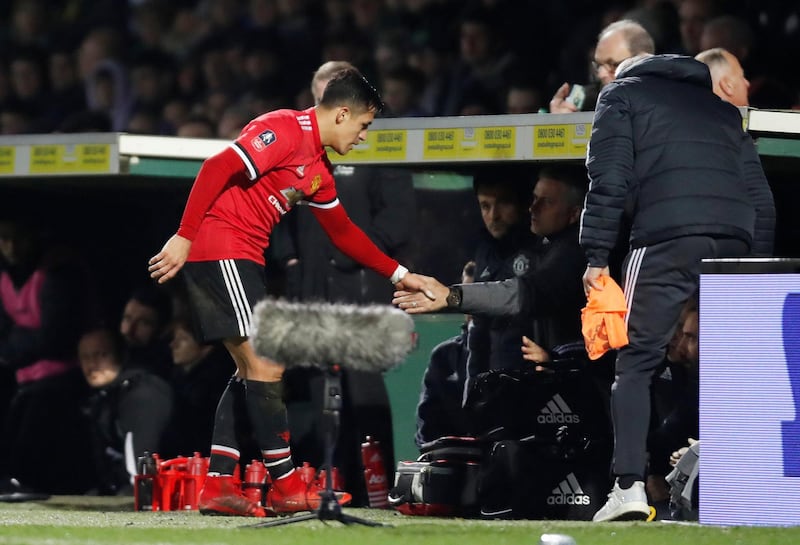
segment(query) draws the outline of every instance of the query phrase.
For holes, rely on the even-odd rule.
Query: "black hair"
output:
[[[125,341],[119,329],[103,324],[95,324],[95,325],[84,330],[80,337],[81,340],[91,334],[103,334],[111,343],[112,354],[121,367],[125,362],[126,346]]]
[[[373,111],[377,114],[383,111],[384,104],[378,92],[356,68],[341,70],[335,73],[328,83],[319,104],[329,108],[345,105],[358,110]]]
[[[172,317],[172,302],[170,296],[165,289],[153,284],[144,284],[133,291],[128,300],[135,300],[145,306],[152,308],[157,312],[161,326],[170,321]]]
[[[585,195],[588,188],[588,174],[585,166],[581,165],[561,164],[563,165],[549,165],[541,168],[537,178],[546,178],[556,180],[563,183],[568,189],[568,200],[570,205],[575,206],[582,206]]]

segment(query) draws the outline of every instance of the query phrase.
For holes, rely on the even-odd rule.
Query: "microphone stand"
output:
[[[279,519],[267,521],[247,526],[249,528],[261,528],[278,526],[310,520],[320,520],[324,522],[330,520],[338,521],[346,525],[354,523],[372,527],[391,526],[386,524],[368,520],[343,513],[341,505],[337,501],[332,483],[333,453],[338,436],[340,421],[340,413],[342,406],[341,367],[336,364],[331,364],[325,370],[323,418],[325,433],[324,450],[326,473],[324,490],[320,493],[321,501],[318,509],[307,513],[302,513]]]

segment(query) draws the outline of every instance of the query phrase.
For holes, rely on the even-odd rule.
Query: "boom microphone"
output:
[[[372,305],[362,306],[346,304],[316,303],[298,303],[266,298],[255,305],[254,312],[254,331],[251,338],[256,354],[283,364],[287,367],[326,367],[331,364],[338,364],[346,368],[371,372],[385,371],[402,363],[412,347],[414,323],[411,317],[403,311],[388,305]]]

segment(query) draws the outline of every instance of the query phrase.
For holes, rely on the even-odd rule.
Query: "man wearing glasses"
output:
[[[632,20],[624,19],[610,24],[600,32],[596,46],[592,63],[593,73],[600,86],[604,86],[613,81],[617,67],[624,60],[644,53],[653,54],[655,50],[653,39],[641,25]],[[584,110],[594,110],[594,100],[581,100],[575,92],[578,86],[564,83],[556,92],[550,102],[550,113],[569,113]]]

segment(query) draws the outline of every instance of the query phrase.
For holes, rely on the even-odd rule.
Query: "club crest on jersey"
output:
[[[277,138],[275,134],[272,130],[266,130],[260,134],[252,139],[251,143],[254,149],[259,152],[264,150],[268,146],[275,142]]]
[[[523,276],[529,270],[530,266],[530,259],[527,255],[523,254],[519,254],[514,258],[512,266],[515,276]]]
[[[311,185],[310,189],[312,194],[316,192],[319,188],[321,184],[321,175],[317,174],[318,175],[315,175],[311,183]]]

